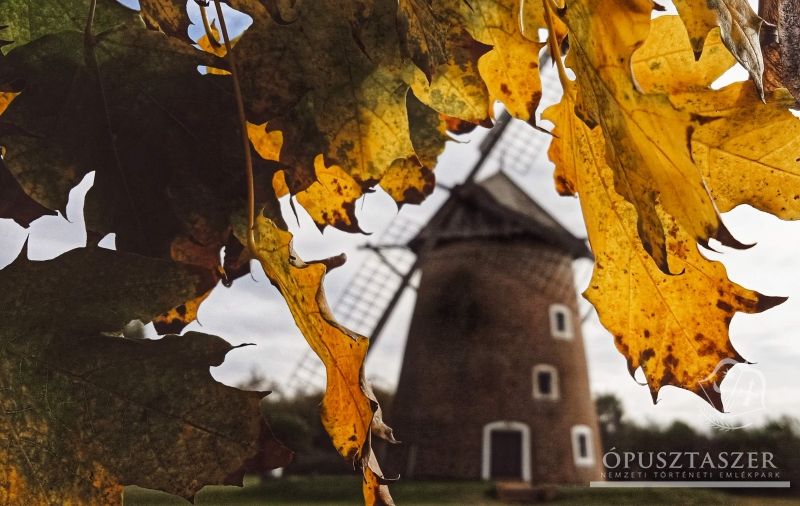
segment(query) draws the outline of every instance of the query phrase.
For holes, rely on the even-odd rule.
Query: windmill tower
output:
[[[596,416],[591,398],[572,272],[572,259],[591,256],[584,242],[572,235],[501,172],[479,183],[469,182],[453,190],[454,196],[408,245],[417,253],[435,233],[436,245],[426,253],[419,266],[422,274],[391,418],[392,425],[404,444],[390,452],[390,462],[407,476],[465,479],[513,479],[537,483],[586,483],[600,478],[600,451]]]

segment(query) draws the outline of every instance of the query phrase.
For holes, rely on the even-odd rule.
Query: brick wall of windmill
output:
[[[601,455],[596,417],[588,386],[588,375],[580,327],[570,258],[555,248],[530,241],[471,240],[440,246],[426,259],[406,349],[401,376],[390,419],[403,445],[388,449],[390,470],[421,477],[477,479],[482,475],[483,432],[485,425],[502,420],[520,422],[529,428],[531,453],[530,475],[533,483],[583,483],[599,479]],[[558,400],[533,399],[533,366],[544,363],[557,369]],[[590,442],[593,464],[575,465],[571,429],[582,424],[591,430]],[[553,303],[568,307],[574,333],[572,339],[556,339],[551,335],[550,308]]]

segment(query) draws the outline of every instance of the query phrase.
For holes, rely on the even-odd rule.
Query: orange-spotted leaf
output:
[[[565,20],[573,35],[570,39],[571,51],[567,61],[576,73],[577,105],[587,123],[600,126],[605,137],[608,162],[613,171],[616,191],[635,206],[638,216],[638,229],[643,245],[664,272],[669,272],[666,232],[659,216],[658,205],[674,218],[683,229],[703,245],[713,238],[731,247],[743,247],[725,228],[692,158],[686,139],[690,132],[707,118],[674,107],[666,95],[641,93],[631,72],[634,51],[643,44],[650,31],[650,17],[653,4],[650,0],[627,2],[620,0],[603,0],[598,2],[581,1],[570,5]]]
[[[435,177],[432,171],[421,164],[416,157],[396,161],[383,178],[380,185],[399,205],[408,203],[413,204],[420,204],[435,188]]]
[[[341,230],[359,233],[360,229],[355,212],[355,202],[361,195],[361,189],[358,183],[339,166],[335,165],[326,166],[322,155],[318,155],[315,161],[315,167],[316,181],[307,188],[296,195],[297,200],[309,214],[318,226],[322,228],[327,225],[331,225]]]
[[[723,410],[720,392],[712,386],[720,383],[730,365],[744,361],[730,342],[728,333],[730,321],[737,312],[753,313],[765,310],[786,299],[765,296],[744,288],[728,280],[724,266],[701,255],[693,238],[684,231],[674,218],[659,210],[658,217],[667,232],[666,248],[669,253],[669,270],[677,274],[671,275],[658,268],[640,241],[636,208],[615,191],[614,172],[607,164],[606,141],[599,128],[590,129],[574,113],[574,100],[567,96],[560,104],[547,110],[545,116],[556,124],[549,154],[566,186],[578,193],[595,261],[594,273],[584,296],[594,305],[604,326],[614,335],[616,347],[626,357],[630,374],[641,366],[654,400],[663,386],[677,386],[694,392],[718,409]]]

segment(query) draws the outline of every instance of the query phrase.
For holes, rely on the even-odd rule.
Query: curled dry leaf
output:
[[[765,21],[757,15],[747,0],[675,0],[675,5],[686,25],[696,58],[700,57],[707,34],[715,27],[720,26],[722,41],[739,62],[750,74],[762,98],[764,93],[763,85],[764,62],[761,50],[760,35]]]
[[[344,328],[335,321],[325,299],[322,283],[328,264],[337,265],[343,259],[331,259],[325,262],[303,263],[292,250],[290,233],[280,229],[269,219],[259,216],[256,222],[253,251],[271,281],[278,289],[286,301],[297,325],[312,349],[321,358],[326,370],[326,388],[321,407],[322,422],[339,454],[351,461],[360,463],[365,477],[365,494],[384,493],[375,485],[382,477],[376,462],[370,465],[374,457],[370,443],[373,425],[378,407],[369,389],[364,387],[363,366],[369,340]],[[385,430],[378,433],[386,434]]]
[[[184,0],[139,0],[141,16],[148,28],[160,31],[166,34],[187,40],[191,42],[188,33],[189,26],[192,24],[187,11],[187,2]]]

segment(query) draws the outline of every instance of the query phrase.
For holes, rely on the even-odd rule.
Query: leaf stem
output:
[[[554,30],[553,11],[555,5],[553,0],[543,0],[545,19],[548,30],[548,45],[553,60],[556,64],[560,81],[565,94],[571,89],[572,83],[565,71],[560,47]]]
[[[95,16],[96,6],[96,0],[91,0],[89,4],[89,9],[86,23],[84,31],[84,41],[87,46],[90,47],[94,45],[93,24]]]
[[[245,160],[245,168],[247,177],[248,217],[247,246],[252,253],[255,249],[254,231],[255,225],[255,206],[253,164],[250,142],[247,132],[247,124],[235,56],[233,51],[220,1],[214,0],[215,6],[226,51],[226,57],[229,63],[233,81],[234,93],[240,125],[241,134]]]

